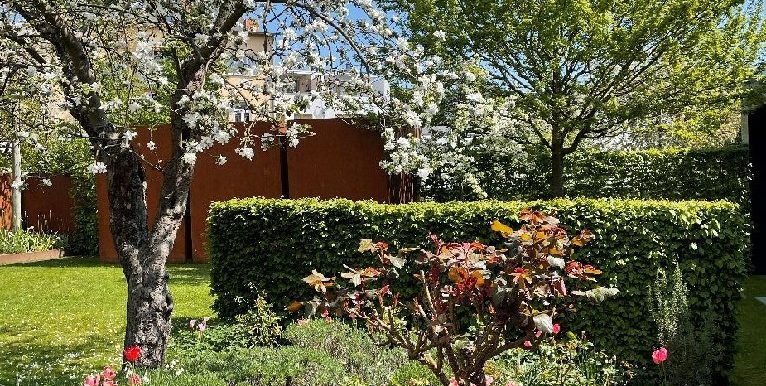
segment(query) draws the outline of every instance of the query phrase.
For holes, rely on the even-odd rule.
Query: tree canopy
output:
[[[540,0],[526,2],[442,0],[390,1],[388,5],[406,13],[405,27],[412,39],[425,47],[425,51],[456,62],[471,62],[481,69],[486,80],[482,93],[488,98],[504,98],[515,102],[504,112],[518,124],[507,129],[507,136],[530,137],[519,133],[527,132],[551,152],[551,194],[562,195],[563,158],[588,140],[609,138],[633,131],[634,136],[661,123],[695,121],[719,111],[731,113],[739,100],[747,95],[746,81],[758,80],[765,38],[760,5],[743,5],[740,1],[674,0],[659,2],[651,0],[625,1],[584,0],[580,1]]]

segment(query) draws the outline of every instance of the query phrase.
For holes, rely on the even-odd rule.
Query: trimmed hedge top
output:
[[[710,200],[725,200],[740,204],[745,211],[749,211],[749,183],[751,179],[749,152],[747,146],[731,146],[717,149],[672,149],[629,151],[601,151],[587,150],[574,153],[566,157],[564,178],[566,195],[573,197],[597,197],[685,200],[695,199]],[[535,199],[548,190],[547,180],[550,172],[549,157],[543,153],[524,164],[527,169],[503,167],[510,163],[496,155],[489,155],[478,160],[481,170],[491,171],[480,176],[480,184],[490,198],[502,200],[517,199]],[[437,173],[425,182],[423,188],[423,195],[441,201],[472,199],[471,190],[461,191],[458,186],[441,181]]]
[[[738,205],[726,202],[683,202],[585,199],[521,202],[487,201],[393,205],[343,200],[320,201],[316,199],[282,200],[251,198],[212,204],[209,220],[209,246],[212,266],[212,291],[216,298],[214,307],[223,318],[246,312],[259,291],[266,291],[271,302],[281,309],[294,299],[309,299],[315,295],[301,280],[314,269],[332,275],[343,270],[343,265],[364,266],[367,258],[357,251],[359,240],[365,238],[387,241],[394,249],[402,247],[428,247],[427,234],[432,231],[448,241],[480,240],[498,246],[501,242],[488,225],[496,217],[512,227],[519,225],[517,217],[520,210],[529,207],[555,213],[570,233],[587,227],[596,235],[596,240],[579,251],[578,260],[594,264],[605,272],[599,281],[603,285],[614,285],[620,289],[619,296],[597,306],[583,304],[574,317],[563,325],[575,331],[584,330],[598,346],[627,360],[646,365],[652,347],[656,345],[657,327],[650,317],[648,292],[659,268],[668,269],[677,263],[689,288],[690,311],[701,321],[704,315],[711,314],[720,330],[716,340],[727,351],[718,366],[721,371],[731,366],[736,328],[735,305],[740,296],[740,284],[745,277],[747,265],[748,224]]]

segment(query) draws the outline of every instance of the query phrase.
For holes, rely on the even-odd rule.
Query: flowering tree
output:
[[[393,7],[406,13],[405,25],[413,40],[423,45],[427,52],[462,62],[472,61],[485,72],[486,85],[480,90],[487,99],[498,97],[515,100],[503,114],[520,124],[506,128],[505,135],[526,138],[528,134],[550,154],[551,175],[549,184],[551,196],[563,196],[564,158],[589,141],[607,139],[621,134],[630,128],[639,128],[633,132],[647,131],[674,120],[692,122],[723,112],[730,114],[751,89],[745,83],[760,78],[766,32],[763,27],[761,2],[736,0],[716,1],[683,0],[661,1],[569,1],[545,0],[529,2],[426,0],[387,0]],[[719,129],[721,119],[713,119],[703,137]]]
[[[107,175],[111,231],[128,286],[126,347],[139,346],[142,351],[138,366],[158,366],[164,358],[173,307],[165,264],[184,212],[198,154],[233,140],[240,143],[236,153],[252,159],[257,148],[272,146],[280,136],[293,147],[310,128],[285,124],[289,116],[313,100],[321,100],[354,115],[375,113],[380,125],[427,124],[434,112],[419,105],[377,95],[370,87],[370,78],[398,73],[400,80],[432,101],[440,97],[425,86],[439,83],[436,66],[419,50],[392,32],[387,14],[377,9],[370,0],[330,1],[131,0],[97,1],[52,0],[0,0],[0,44],[4,48],[0,64],[5,66],[0,75],[27,73],[15,81],[31,95],[47,96],[41,104],[62,110],[58,117],[73,135],[88,138],[95,160],[89,170]],[[163,179],[157,208],[147,208],[145,168],[148,163],[133,148],[134,124],[170,123],[171,156],[160,165],[150,165],[162,171]],[[227,122],[232,106],[245,104],[253,122],[271,122],[273,130],[264,134],[254,133],[250,124],[238,130]],[[320,74],[315,92],[295,96],[292,72],[298,70]],[[255,30],[263,38],[257,46],[248,43]],[[339,95],[338,89],[356,90],[358,94]],[[153,225],[148,223],[149,211],[155,212]],[[42,87],[50,91],[42,93],[33,90]]]
[[[519,219],[528,222],[515,231],[495,219],[491,228],[509,240],[502,250],[479,243],[446,243],[433,234],[434,252],[425,251],[415,260],[419,293],[410,297],[392,291],[400,270],[405,266],[407,250],[400,250],[398,256],[389,255],[387,243],[362,240],[358,250],[377,254],[382,266],[359,269],[352,268],[341,274],[342,282],[315,271],[303,280],[318,291],[322,297],[303,303],[295,302],[289,308],[295,312],[304,306],[311,312],[342,315],[363,320],[374,331],[384,336],[381,344],[397,346],[406,350],[409,358],[425,365],[435,374],[443,385],[488,385],[484,370],[485,362],[507,350],[520,347],[532,348],[543,335],[559,333],[560,326],[554,323],[554,318],[573,304],[572,294],[600,300],[617,292],[615,288],[598,287],[584,292],[571,287],[582,282],[595,281],[594,276],[601,273],[598,269],[571,259],[574,247],[583,245],[595,237],[587,229],[571,239],[555,218],[536,211],[524,210]],[[451,368],[452,380],[446,368]]]

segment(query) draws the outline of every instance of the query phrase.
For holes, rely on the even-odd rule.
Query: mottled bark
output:
[[[126,329],[124,343],[125,347],[136,345],[141,346],[142,354],[137,364],[146,367],[157,367],[163,363],[171,326],[173,303],[168,286],[168,276],[165,265],[185,210],[186,198],[193,168],[176,161],[166,169],[157,219],[150,233],[147,221],[147,206],[145,197],[146,179],[140,158],[131,150],[123,149],[114,153],[108,153],[103,156],[108,168],[110,219],[111,231],[128,286]]]

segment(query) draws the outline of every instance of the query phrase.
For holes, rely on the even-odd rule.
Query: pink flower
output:
[[[459,386],[458,381],[454,378],[453,377],[450,381],[449,386]]]
[[[517,383],[512,380],[509,380],[507,384],[505,385],[508,386],[520,386]]]
[[[299,319],[297,322],[298,325],[304,325],[308,323],[308,319]]]
[[[142,384],[142,380],[140,376],[139,375],[134,373],[135,374],[131,374],[128,378],[128,385],[131,386],[137,386]]]
[[[543,332],[541,330],[537,330],[535,333],[535,337],[538,338],[542,336]]]
[[[83,383],[83,386],[99,386],[100,382],[100,375],[90,375],[85,378],[85,379]]]
[[[492,376],[488,375],[486,375],[485,378],[485,384],[486,386],[490,386],[493,382],[494,384],[494,378]]]
[[[104,380],[103,385],[101,386],[117,386],[117,384],[112,380]]]
[[[552,331],[554,335],[559,333],[561,329],[561,326],[558,324],[554,324],[553,327]]]
[[[194,329],[196,327],[197,321],[198,320],[193,319],[189,321],[189,325],[190,329]]]
[[[665,361],[668,357],[668,352],[666,348],[662,347],[659,348],[652,353],[652,358],[655,364],[659,364]]]
[[[101,374],[101,375],[105,381],[113,381],[117,375],[116,371],[109,366],[106,366],[103,370]]]
[[[330,315],[329,310],[325,309],[321,315],[327,322],[332,321],[332,317]]]
[[[523,342],[523,346],[526,348],[531,348],[532,346],[532,345],[531,341],[527,340]]]

